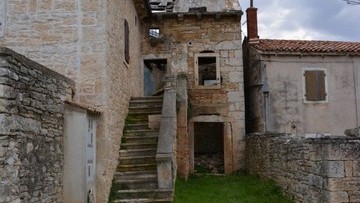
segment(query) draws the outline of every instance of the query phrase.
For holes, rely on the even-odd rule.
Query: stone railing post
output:
[[[189,144],[188,125],[188,99],[187,86],[188,82],[186,73],[179,73],[177,76],[177,82],[176,86],[177,92],[177,135],[176,139],[177,146],[176,151],[177,167],[177,175],[181,178],[187,180],[189,175],[189,150],[190,142]]]
[[[176,120],[176,89],[175,87],[176,81],[174,76],[167,76],[165,83],[163,105],[162,114],[160,124],[160,131],[158,141],[156,160],[157,160],[158,184],[159,189],[172,189],[174,186],[174,175],[173,166],[175,138],[176,138],[176,131],[177,127]]]

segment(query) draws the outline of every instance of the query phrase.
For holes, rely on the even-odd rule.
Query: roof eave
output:
[[[244,13],[240,10],[235,10],[233,11],[215,12],[166,12],[152,13],[152,16],[159,19],[159,18],[162,19],[168,17],[175,17],[182,18],[186,16],[196,17],[200,19],[201,19],[202,16],[215,16],[217,20],[223,17],[230,17],[234,16],[240,18],[243,14]]]
[[[279,56],[277,55],[286,56],[347,56],[351,57],[356,56],[360,56],[360,52],[295,52],[277,51],[263,51],[255,48],[256,51],[261,55],[268,55]]]

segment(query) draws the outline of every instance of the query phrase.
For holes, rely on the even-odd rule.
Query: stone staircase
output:
[[[173,191],[169,190],[164,190],[158,189],[157,166],[156,157],[158,134],[159,136],[159,130],[149,129],[149,115],[161,114],[163,98],[161,97],[138,97],[131,99],[130,104],[129,111],[120,148],[119,164],[113,180],[112,189],[109,202],[115,203],[130,202],[172,202]]]

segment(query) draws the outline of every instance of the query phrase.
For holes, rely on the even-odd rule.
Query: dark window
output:
[[[304,74],[305,82],[305,95],[306,101],[326,101],[326,97],[327,95],[325,85],[325,75],[326,77],[325,71],[319,70],[306,70]]]
[[[130,32],[129,29],[129,25],[126,19],[124,22],[125,38],[124,47],[125,45],[124,49],[124,53],[126,62],[129,63],[130,59],[130,54],[129,39],[130,35],[129,37]]]
[[[149,36],[153,38],[159,38],[160,36],[160,29],[156,28],[150,28],[149,31]]]

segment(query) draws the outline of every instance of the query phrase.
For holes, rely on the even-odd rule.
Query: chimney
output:
[[[248,37],[249,43],[257,43],[259,39],[258,32],[257,14],[257,8],[254,8],[253,5],[253,0],[251,0],[250,3],[250,7],[246,10],[247,16],[247,27]]]

